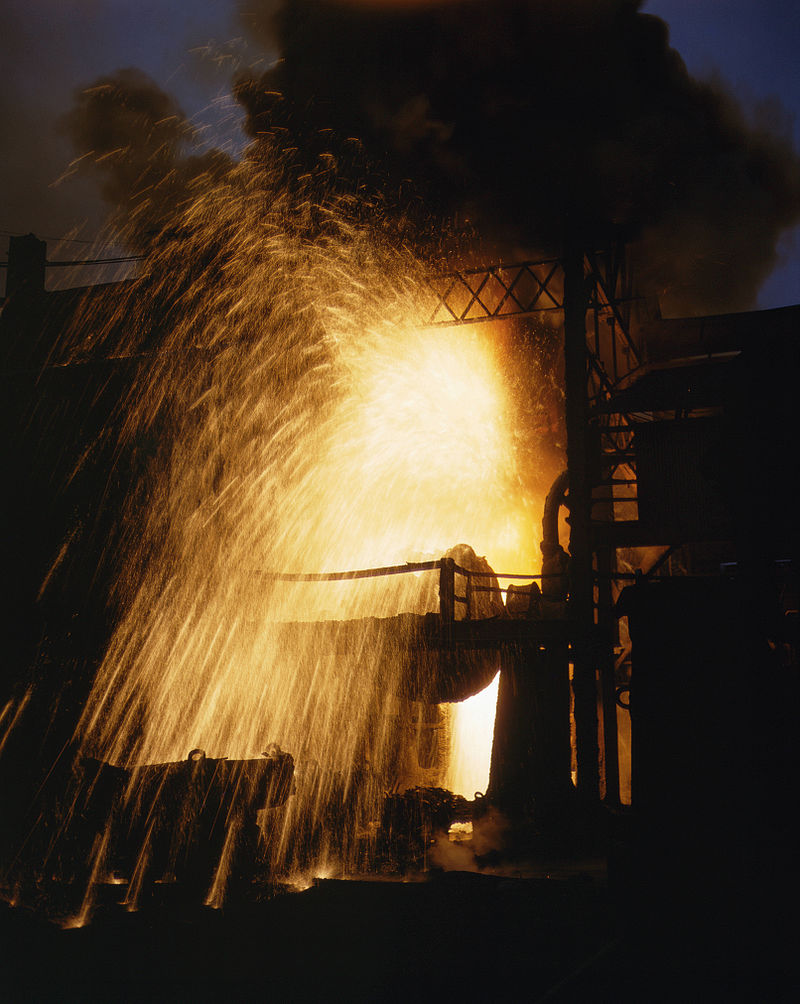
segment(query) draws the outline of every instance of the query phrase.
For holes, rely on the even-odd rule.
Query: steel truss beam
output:
[[[445,325],[476,322],[531,315],[545,311],[563,310],[563,280],[561,264],[556,258],[537,262],[529,261],[511,265],[494,265],[486,267],[465,269],[429,277],[428,282],[435,297],[435,304],[428,320],[429,325]]]
[[[429,324],[448,325],[534,316],[546,312],[560,312],[565,331],[568,467],[570,472],[572,581],[570,596],[570,622],[578,748],[578,788],[590,797],[598,794],[600,759],[603,764],[603,794],[612,804],[619,801],[614,655],[616,628],[612,582],[616,569],[615,530],[623,511],[616,503],[634,504],[636,476],[632,453],[632,425],[627,415],[604,413],[602,406],[642,363],[642,348],[634,328],[633,287],[622,244],[606,252],[575,254],[564,260],[551,260],[459,270],[429,278],[433,298]],[[601,696],[603,742],[598,750],[597,695]]]
[[[587,327],[586,358],[587,362],[586,391],[590,417],[600,436],[601,464],[608,478],[620,465],[620,447],[630,447],[631,425],[626,416],[617,416],[615,425],[598,413],[600,406],[612,396],[619,384],[641,365],[642,351],[632,326],[633,287],[623,245],[617,245],[608,251],[587,253],[582,257],[589,315]],[[564,264],[559,258],[470,268],[429,276],[428,283],[433,296],[428,322],[430,326],[445,326],[533,316],[544,313],[564,312]],[[630,464],[630,450],[626,449],[625,463]]]

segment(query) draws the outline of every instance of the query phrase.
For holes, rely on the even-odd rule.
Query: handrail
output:
[[[473,585],[473,579],[535,580],[552,577],[538,573],[496,573],[492,571],[471,570],[459,565],[451,558],[442,558],[421,562],[410,562],[400,565],[346,571],[311,573],[298,573],[259,571],[254,574],[267,581],[302,582],[316,582],[349,581],[409,573],[440,570],[439,593],[440,615],[445,622],[455,621],[455,603],[466,604],[468,617],[470,597],[475,592],[494,592],[497,586]],[[457,574],[466,577],[467,582],[464,596],[455,592],[455,578]]]
[[[269,571],[258,571],[253,573],[263,578],[274,581],[309,582],[343,581],[441,569],[442,565],[442,558],[423,562],[409,562],[403,565],[381,567],[349,571],[318,573],[289,573]],[[491,571],[487,572],[467,569],[454,563],[454,572],[472,578],[486,578],[532,580],[545,578],[541,573],[500,573]]]
[[[441,567],[441,559],[422,562],[407,563],[403,565],[339,572],[319,573],[291,573],[262,571],[257,574],[266,579],[277,581],[308,582],[339,581],[378,577],[413,572],[434,570]]]

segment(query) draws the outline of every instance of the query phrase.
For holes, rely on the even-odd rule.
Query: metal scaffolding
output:
[[[627,516],[626,522],[635,522],[636,471],[632,448],[632,425],[628,416],[604,407],[642,365],[643,349],[636,323],[637,302],[623,244],[602,252],[588,252],[579,247],[566,248],[561,258],[459,270],[430,277],[429,284],[434,297],[430,325],[448,325],[553,315],[563,331],[570,525],[570,583],[568,610],[576,731],[578,790],[589,800],[602,794],[612,805],[620,801],[616,722],[614,579],[616,575],[615,523]]]

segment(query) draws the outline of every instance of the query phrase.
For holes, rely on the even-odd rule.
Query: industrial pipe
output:
[[[558,517],[561,506],[567,505],[566,496],[569,485],[569,473],[565,470],[560,473],[554,481],[546,498],[542,521],[543,538],[540,545],[543,557],[542,572],[542,594],[547,600],[562,601],[566,600],[568,585],[568,571],[569,557],[559,543]]]

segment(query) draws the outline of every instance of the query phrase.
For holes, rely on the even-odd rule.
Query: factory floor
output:
[[[558,867],[503,874],[434,872],[411,881],[317,880],[303,892],[285,892],[212,910],[181,899],[179,890],[164,888],[138,911],[128,912],[114,902],[112,889],[96,907],[89,925],[68,930],[22,909],[0,905],[0,949],[3,975],[0,1000],[12,1002],[110,1002],[321,1002],[446,1001],[629,1004],[796,1000],[785,973],[758,963],[743,956],[741,945],[749,943],[748,932],[734,931],[730,942],[716,935],[698,939],[690,917],[684,929],[657,916],[630,917],[626,900],[610,888],[602,862],[575,862]]]

